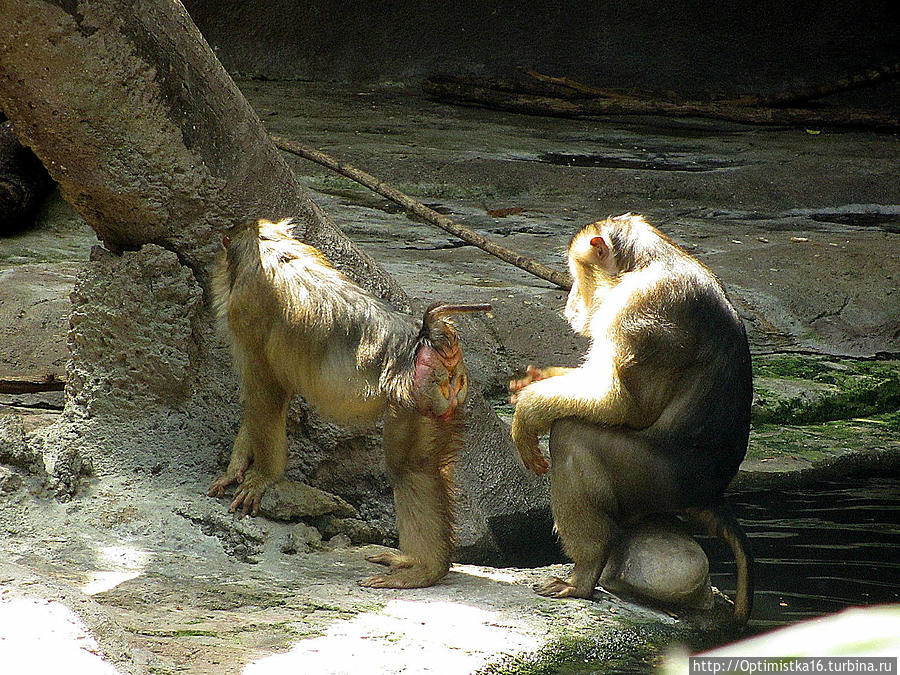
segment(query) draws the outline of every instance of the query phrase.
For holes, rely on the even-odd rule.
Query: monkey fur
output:
[[[738,563],[735,621],[745,624],[752,605],[751,561],[745,536],[734,518],[729,516],[721,498],[747,451],[753,379],[745,328],[714,274],[639,216],[629,214],[585,225],[573,238],[568,249],[568,263],[573,281],[564,313],[573,330],[590,338],[592,343],[580,367],[539,369],[529,365],[525,377],[510,383],[511,402],[516,405],[511,434],[526,467],[541,475],[551,468],[538,446],[538,437],[550,430],[550,457],[552,462],[551,503],[556,528],[566,553],[576,564],[568,580],[554,578],[534,590],[549,597],[590,597],[610,554],[610,547],[620,525],[635,522],[653,512],[680,512],[728,542]]]
[[[291,237],[289,219],[278,223],[262,220],[229,229],[223,238],[224,250],[214,277],[213,292],[218,315],[227,330],[242,386],[243,418],[226,471],[209,489],[210,496],[222,496],[226,487],[238,483],[230,509],[256,514],[264,489],[283,477],[286,464],[286,413],[292,395],[299,392],[310,406],[338,424],[367,429],[383,417],[386,463],[394,494],[401,554],[385,553],[368,559],[389,566],[389,572],[359,582],[365,586],[402,588],[431,586],[448,573],[453,542],[451,484],[452,464],[461,441],[461,414],[469,386],[456,332],[447,316],[458,312],[488,311],[490,305],[434,305],[427,310],[422,323],[376,299],[331,266],[321,252]]]

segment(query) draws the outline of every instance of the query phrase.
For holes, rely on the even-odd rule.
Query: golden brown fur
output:
[[[345,426],[371,427],[384,415],[384,443],[388,472],[394,488],[401,553],[376,556],[372,561],[390,565],[391,571],[360,582],[368,586],[413,587],[431,585],[448,573],[452,541],[451,467],[460,440],[459,419],[467,390],[465,369],[453,325],[444,316],[458,311],[483,311],[485,306],[436,306],[427,310],[423,324],[377,300],[332,267],[319,251],[290,237],[290,221],[258,223],[230,229],[223,240],[225,250],[213,280],[217,312],[230,337],[236,368],[241,378],[244,415],[227,470],[210,488],[210,495],[221,496],[228,485],[239,483],[230,509],[256,513],[264,490],[284,474],[286,459],[285,414],[292,395],[298,393],[323,415]]]
[[[589,597],[606,562],[617,524],[636,520],[649,513],[693,509],[705,512],[716,505],[747,450],[752,392],[749,351],[742,323],[712,272],[639,217],[628,214],[587,225],[573,237],[567,253],[573,284],[564,313],[574,330],[592,339],[581,367],[540,369],[530,366],[525,377],[510,383],[515,407],[512,436],[526,467],[543,474],[550,466],[538,447],[538,437],[551,430],[551,498],[556,527],[567,553],[576,563],[569,580],[553,579],[537,591],[545,595]],[[739,562],[738,617],[746,621],[750,599],[749,563],[737,525],[711,511],[704,522],[719,518],[713,530],[731,543]]]

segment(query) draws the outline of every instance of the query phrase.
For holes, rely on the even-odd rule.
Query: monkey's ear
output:
[[[600,261],[605,259],[608,255],[610,250],[609,246],[602,236],[598,235],[590,239],[590,244]]]

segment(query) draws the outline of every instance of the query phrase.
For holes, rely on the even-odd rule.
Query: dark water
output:
[[[756,561],[756,593],[750,628],[757,632],[840,610],[847,607],[900,601],[900,478],[863,478],[819,483],[806,488],[732,494],[728,499],[750,539]],[[701,541],[709,556],[713,584],[732,595],[734,590],[733,561],[730,551],[720,541]]]

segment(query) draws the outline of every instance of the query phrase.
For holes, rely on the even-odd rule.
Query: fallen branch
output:
[[[867,87],[900,76],[900,63],[867,69],[862,72],[827,83],[759,96],[747,96],[734,98],[716,97],[713,101],[719,105],[726,105],[744,107],[784,107],[791,104],[805,103],[837,93]],[[557,90],[541,91],[528,79],[517,90],[514,83],[497,81],[497,86],[491,86],[489,78],[461,76],[443,76],[444,79],[480,86],[507,91],[564,98],[598,98],[654,100],[660,98],[646,92],[630,92],[597,88],[569,78],[549,76],[532,70],[522,69],[523,74],[534,80]]]
[[[863,72],[828,83],[798,89],[779,92],[770,95],[757,97],[743,97],[719,102],[737,105],[770,106],[775,107],[807,102],[840,92],[867,87],[892,78],[900,76],[900,63],[867,70]]]
[[[583,97],[592,97],[627,98],[649,98],[649,95],[639,95],[620,91],[597,88],[577,81],[569,78],[549,76],[532,70],[524,69],[521,71],[529,77],[539,82],[563,88],[579,94]],[[569,96],[564,96],[564,98],[569,98]]]
[[[63,391],[65,387],[65,381],[52,374],[50,374],[41,379],[37,380],[26,377],[4,377],[0,378],[0,394],[12,394],[35,393],[53,391]]]
[[[597,98],[576,100],[547,96],[539,96],[492,88],[464,82],[464,78],[432,78],[424,81],[421,86],[426,93],[440,100],[452,103],[475,104],[520,113],[548,116],[571,117],[618,115],[662,115],[674,117],[703,117],[752,124],[772,124],[811,127],[816,128],[822,126],[861,127],[891,131],[900,130],[900,120],[892,116],[862,112],[849,108],[828,108],[812,109],[751,107],[724,102],[674,102],[621,97],[617,98]]]
[[[320,151],[281,137],[273,136],[272,140],[278,148],[322,165],[359,183],[398,204],[411,213],[502,260],[556,285],[567,291],[572,286],[568,276],[541,264],[526,256],[506,248],[437,212],[371,175],[342,162]]]

